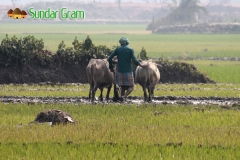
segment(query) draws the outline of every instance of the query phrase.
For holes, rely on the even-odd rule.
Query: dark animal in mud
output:
[[[35,117],[34,123],[41,123],[50,122],[53,124],[51,125],[60,124],[75,123],[75,121],[72,117],[71,115],[66,112],[64,112],[60,110],[52,109],[54,110],[49,110],[43,111],[37,114],[36,119]]]
[[[107,60],[108,59],[91,59],[89,62],[89,63],[86,68],[86,72],[89,85],[90,83],[89,100],[90,100],[93,102],[94,102],[95,96],[95,94],[98,88],[100,89],[101,93],[99,99],[101,102],[103,99],[102,92],[104,88],[107,88],[106,100],[108,101],[109,99],[109,94],[112,87],[113,81],[114,81],[114,77],[113,73],[109,70],[109,64]]]
[[[146,66],[143,68],[139,66],[137,68],[135,72],[135,76],[136,82],[138,82],[142,87],[144,94],[144,100],[147,101],[152,101],[152,97],[154,96],[154,89],[156,85],[160,80],[160,74],[159,70],[157,66],[154,62],[148,61],[143,61],[142,63]],[[146,89],[148,89],[148,97],[147,94]]]

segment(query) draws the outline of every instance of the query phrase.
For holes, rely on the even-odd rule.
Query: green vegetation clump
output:
[[[161,67],[158,67],[161,74],[161,82],[166,82],[173,83],[171,82],[180,83],[193,83],[191,82],[200,83],[216,83],[204,74],[197,70],[197,68],[192,64],[187,63],[185,62],[181,62],[175,61],[171,62],[167,60],[164,60],[160,58],[159,61],[157,61],[155,62],[161,65]]]
[[[102,59],[105,58],[113,51],[114,47],[110,48],[105,45],[101,45],[97,46],[93,44],[91,39],[88,35],[84,42],[79,42],[76,36],[72,43],[73,47],[66,47],[66,45],[63,40],[58,46],[57,55],[58,59],[60,59],[62,63],[71,65],[72,64],[77,64],[81,62],[82,61],[88,61],[92,58],[98,58]]]
[[[147,54],[146,50],[143,46],[142,49],[140,53],[140,54],[137,55],[137,58],[143,60],[148,60],[149,58],[147,55]]]
[[[18,39],[15,35],[11,38],[10,39],[6,33],[6,37],[1,41],[0,50],[0,67],[16,67],[23,66],[29,63],[33,60],[41,61],[46,63],[50,61],[50,55],[45,53],[43,49],[44,47],[44,43],[42,39],[39,40],[34,38],[34,36],[27,36],[23,38]]]
[[[23,38],[18,39],[15,35],[10,39],[7,34],[6,36],[2,41],[0,47],[0,67],[4,68],[15,67],[20,67],[29,65],[37,63],[39,66],[55,65],[50,63],[58,62],[62,62],[62,64],[66,64],[70,65],[79,63],[79,61],[84,60],[88,61],[92,58],[104,58],[111,53],[114,48],[110,48],[104,45],[95,46],[89,36],[87,36],[86,40],[82,42],[79,42],[76,37],[72,43],[73,47],[66,47],[66,46],[63,40],[58,46],[57,54],[53,54],[50,52],[44,49],[44,44],[43,39],[38,40],[33,36],[27,36]]]

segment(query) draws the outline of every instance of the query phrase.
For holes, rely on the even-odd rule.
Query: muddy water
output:
[[[238,103],[240,104],[240,98],[233,98],[213,97],[198,97],[184,96],[180,97],[176,96],[162,96],[158,97],[154,97],[152,103],[155,104],[184,104],[182,105],[188,104],[199,105],[197,104],[206,105],[210,104],[219,105],[232,105]],[[6,96],[1,96],[0,98],[0,102],[5,103],[20,103],[33,104],[37,103],[42,104],[58,104],[56,103],[65,104],[81,104],[79,103],[87,104],[91,104],[88,99],[87,97],[26,97]],[[129,97],[127,103],[131,103],[140,104],[144,103],[143,98],[141,97]],[[96,101],[96,103],[101,103],[103,102]],[[110,100],[109,103],[115,103]]]

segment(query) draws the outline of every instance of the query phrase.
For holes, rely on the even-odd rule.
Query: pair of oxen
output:
[[[115,79],[116,77],[113,72],[112,73],[109,69],[109,64],[107,60],[108,59],[91,59],[88,64],[86,68],[86,72],[89,84],[90,84],[89,98],[93,103],[95,99],[95,94],[98,88],[99,88],[101,92],[99,98],[100,102],[101,100],[102,102],[103,98],[102,92],[104,88],[107,88],[106,100],[108,101],[109,99],[109,94],[112,87],[113,83],[116,83]],[[141,63],[146,67],[142,67],[138,66],[136,69],[135,74],[135,78],[136,82],[140,84],[142,87],[144,94],[144,101],[152,101],[152,98],[154,94],[154,89],[157,83],[159,82],[160,78],[160,73],[157,67],[157,64],[151,61],[142,61]],[[146,89],[148,89],[148,96],[146,90]],[[117,63],[117,61],[114,62]]]

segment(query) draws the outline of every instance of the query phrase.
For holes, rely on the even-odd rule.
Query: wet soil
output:
[[[154,97],[152,102],[150,102],[154,105],[159,104],[167,105],[165,104],[169,104],[190,105],[188,104],[195,105],[207,105],[211,104],[216,105],[235,105],[240,108],[240,98],[233,98],[213,97],[202,97],[182,96],[160,96],[158,97]],[[5,103],[24,103],[29,105],[38,104],[76,104],[74,105],[83,104],[93,104],[89,101],[88,97],[28,97],[8,96],[1,96],[0,98],[0,102]],[[135,104],[136,104],[140,105],[145,103],[142,97],[129,97],[126,103]],[[94,104],[107,104],[116,103],[111,100],[109,102],[103,101],[103,102],[96,100]]]

